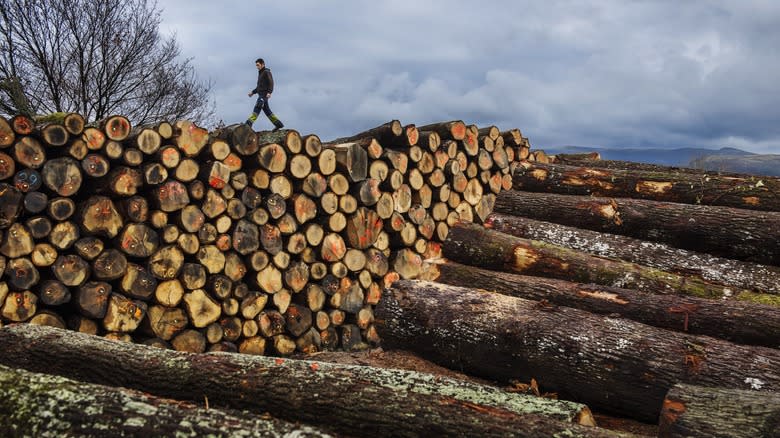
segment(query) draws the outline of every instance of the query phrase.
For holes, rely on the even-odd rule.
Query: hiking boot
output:
[[[272,132],[275,132],[283,128],[284,126],[285,125],[281,122],[277,123],[279,124],[275,124],[275,126]]]

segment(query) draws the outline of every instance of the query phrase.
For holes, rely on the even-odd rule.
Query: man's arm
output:
[[[273,91],[274,86],[274,82],[272,74],[270,70],[267,70],[266,72],[268,79],[268,90],[267,97],[271,97],[270,96]]]

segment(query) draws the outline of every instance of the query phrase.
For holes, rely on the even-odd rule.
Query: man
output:
[[[254,94],[258,94],[257,101],[253,109],[253,113],[249,116],[245,123],[251,127],[256,120],[261,110],[263,111],[275,127],[272,131],[276,131],[284,127],[283,123],[279,119],[271,110],[268,104],[270,98],[273,91],[274,83],[271,71],[265,67],[265,63],[262,58],[258,58],[255,63],[258,70],[258,76],[256,88],[249,92],[247,96],[252,97]]]

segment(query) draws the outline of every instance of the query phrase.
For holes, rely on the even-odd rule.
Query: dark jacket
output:
[[[256,88],[252,92],[264,96],[269,93],[273,92],[274,83],[272,74],[269,68],[265,67],[258,71],[258,76]]]

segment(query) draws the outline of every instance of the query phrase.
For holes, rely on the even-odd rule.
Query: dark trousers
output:
[[[265,113],[269,120],[277,127],[282,127],[283,125],[277,116],[273,113],[268,104],[268,101],[264,93],[260,93],[258,97],[252,113],[247,120],[247,124],[251,126],[256,120],[258,115],[261,111]]]
[[[264,112],[269,119],[274,115],[270,108],[268,104],[268,100],[266,99],[265,95],[259,95],[257,99],[256,103],[253,109],[253,113],[259,114],[261,110]]]

